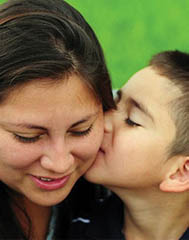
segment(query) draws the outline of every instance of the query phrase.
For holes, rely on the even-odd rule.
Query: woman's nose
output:
[[[42,156],[40,160],[42,167],[50,171],[56,172],[57,173],[66,174],[71,172],[72,171],[73,171],[75,159],[74,160],[74,156],[66,144],[62,144],[61,146],[52,146],[50,150],[49,148],[48,151]]]

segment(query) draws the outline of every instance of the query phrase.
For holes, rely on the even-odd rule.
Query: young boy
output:
[[[149,66],[136,73],[118,93],[117,104],[117,110],[106,113],[105,120],[105,133],[101,148],[95,162],[86,174],[86,178],[90,181],[104,185],[118,195],[121,201],[112,195],[108,200],[101,203],[99,209],[95,209],[89,218],[86,229],[86,236],[90,236],[94,239],[104,239],[149,240],[189,240],[189,214],[188,210],[189,200],[189,84],[189,54],[183,53],[179,51],[167,51],[155,55],[151,60]],[[75,222],[75,227],[79,223]]]

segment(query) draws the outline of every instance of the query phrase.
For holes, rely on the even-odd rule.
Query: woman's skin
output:
[[[37,82],[30,82],[22,87],[16,88],[0,106],[0,177],[1,181],[20,194],[15,196],[25,207],[35,226],[41,221],[41,228],[38,227],[33,229],[41,229],[47,225],[44,221],[50,214],[50,207],[64,200],[80,176],[83,175],[93,162],[102,140],[104,127],[102,106],[98,101],[91,90],[85,85],[84,81],[80,79],[79,75],[72,74],[68,78],[53,83],[48,80],[42,79]]]
[[[177,86],[173,85],[169,79],[158,74],[151,67],[147,67],[136,73],[118,93],[117,104],[117,110],[111,111],[105,114],[105,133],[101,148],[94,163],[85,175],[88,180],[96,183],[103,184],[114,192],[121,198],[125,205],[125,223],[123,231],[127,240],[178,240],[189,225],[188,213],[187,213],[183,198],[185,189],[181,191],[183,181],[186,176],[183,172],[188,170],[189,160],[185,157],[176,158],[174,157],[169,158],[168,153],[169,147],[176,135],[176,127],[171,114],[171,110],[170,106],[171,102],[181,95],[181,91]],[[184,192],[179,196],[174,192]]]

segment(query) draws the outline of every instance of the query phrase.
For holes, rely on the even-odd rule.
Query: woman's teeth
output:
[[[52,179],[43,177],[39,177],[40,180],[49,182],[54,180]]]

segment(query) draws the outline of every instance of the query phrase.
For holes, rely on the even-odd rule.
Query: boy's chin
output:
[[[93,168],[91,166],[84,175],[83,177],[88,181],[94,183],[98,183],[96,175],[96,173],[95,173]]]
[[[104,153],[103,153],[100,151],[99,151],[95,160],[87,171],[84,175],[84,178],[90,182],[101,184],[103,180],[104,166]]]

